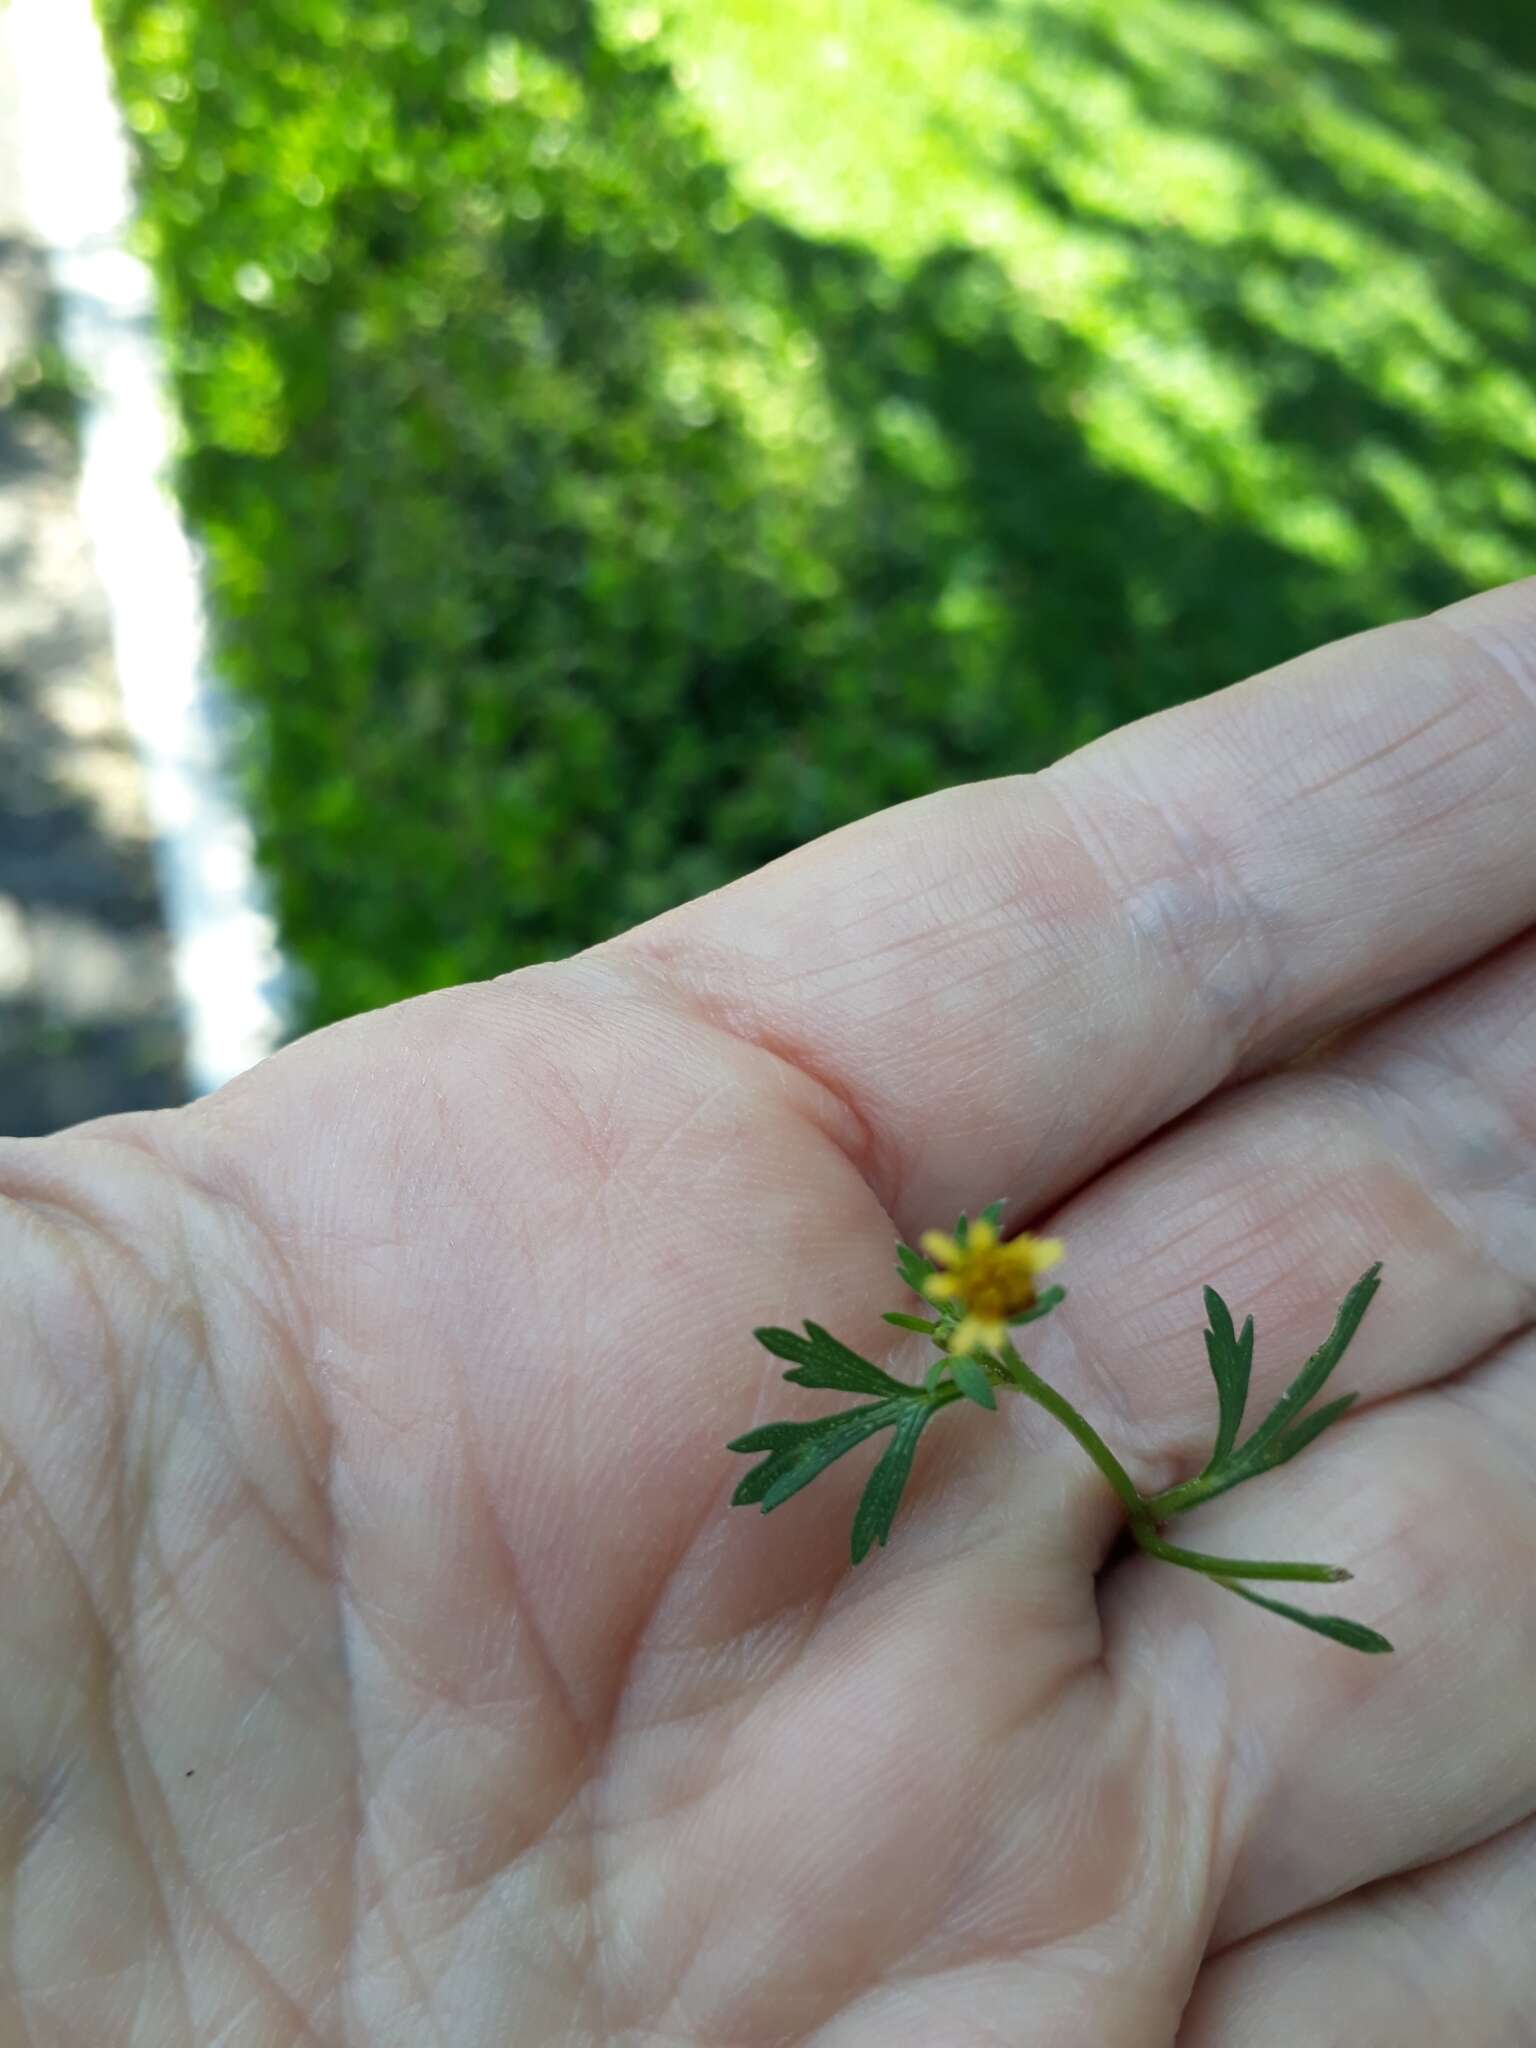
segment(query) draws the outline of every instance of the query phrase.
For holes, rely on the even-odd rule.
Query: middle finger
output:
[[[1347,1612],[1394,1635],[1398,1656],[1367,1660],[1254,1611],[1199,1579],[1135,1558],[1111,1575],[1104,1597],[1112,1667],[1154,1659],[1164,1685],[1188,1668],[1166,1644],[1203,1639],[1203,1684],[1224,1687],[1233,1770],[1220,1937],[1229,1939],[1361,1883],[1479,1840],[1536,1805],[1536,1620],[1524,1590],[1536,1557],[1536,1390],[1529,1345],[1508,1342],[1530,1326],[1536,1290],[1536,1024],[1536,942],[1531,941],[1339,1045],[1309,1068],[1251,1084],[1159,1141],[1053,1222],[1070,1240],[1076,1272],[1108,1271],[1112,1247],[1129,1246],[1110,1287],[1085,1285],[1038,1362],[1099,1416],[1147,1489],[1198,1470],[1214,1433],[1216,1403],[1201,1345],[1200,1282],[1211,1282],[1258,1327],[1250,1428],[1326,1330],[1340,1295],[1369,1262],[1385,1260],[1384,1283],[1332,1391],[1359,1388],[1363,1406],[1299,1464],[1232,1494],[1178,1525],[1179,1541],[1225,1554],[1309,1556],[1360,1568],[1346,1598],[1304,1589],[1299,1604]]]

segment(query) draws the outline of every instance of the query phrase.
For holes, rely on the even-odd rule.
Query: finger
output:
[[[1536,2009],[1536,1951],[1530,1940],[1531,1909],[1536,1895],[1536,1824],[1526,1823],[1469,1852],[1379,1885],[1248,1941],[1209,1964],[1199,1980],[1178,2037],[1178,2048],[1373,2048],[1440,2048],[1452,2041],[1464,2048],[1508,2048],[1529,2038],[1530,2016]]]
[[[1007,779],[925,799],[836,834],[621,941],[624,957],[660,971],[714,1019],[816,1076],[857,1113],[868,1135],[866,1171],[897,1220],[908,1231],[1008,1190],[1020,1216],[1053,1200],[1236,1072],[1253,1069],[1470,961],[1536,916],[1536,581],[1504,589],[1435,617],[1368,633],[1111,736],[1037,778]]]
[[[1284,1471],[1253,1482],[1190,1519],[1183,1540],[1219,1554],[1309,1557],[1348,1564],[1356,1578],[1345,1590],[1304,1588],[1295,1605],[1350,1616],[1386,1633],[1395,1654],[1363,1657],[1254,1608],[1192,1575],[1136,1559],[1112,1574],[1103,1598],[1110,1657],[1127,1679],[1154,1658],[1177,1690],[1170,1713],[1213,1712],[1229,1732],[1217,1769],[1225,1782],[1216,1945],[1239,1939],[1350,1890],[1474,1845],[1536,1814],[1536,1603],[1529,1597],[1536,1566],[1536,1414],[1508,1394],[1501,1400],[1468,1400],[1462,1387],[1425,1390],[1339,1424]],[[1532,1381],[1536,1348],[1529,1339],[1500,1356],[1499,1373]]]
[[[1326,1331],[1345,1288],[1376,1258],[1385,1259],[1385,1282],[1331,1391],[1358,1390],[1368,1405],[1462,1374],[1446,1404],[1491,1398],[1493,1366],[1466,1371],[1472,1360],[1527,1328],[1536,1298],[1536,1242],[1529,1229],[1536,1154],[1536,941],[1525,941],[1336,1043],[1324,1059],[1225,1093],[1053,1216],[1070,1245],[1071,1303],[1040,1332],[1030,1356],[1099,1425],[1147,1493],[1198,1471],[1214,1438],[1216,1401],[1201,1341],[1203,1280],[1258,1323],[1250,1429]],[[1349,1518],[1366,1494],[1370,1417],[1348,1419],[1296,1464],[1177,1524],[1178,1539],[1212,1552],[1339,1561],[1360,1574],[1347,1594],[1298,1597],[1406,1637],[1398,1656],[1375,1667],[1164,1566],[1135,1561],[1110,1573],[1102,1593],[1111,1664],[1149,1658],[1163,1674],[1166,1641],[1198,1641],[1198,1683],[1234,1667],[1244,1674],[1241,1712],[1227,1702],[1249,1767],[1236,1811],[1250,1812],[1252,1842],[1231,1848],[1229,1910],[1240,1930],[1456,1846],[1462,1831],[1505,1824],[1510,1786],[1528,1783],[1520,1703],[1533,1695],[1530,1630],[1508,1625],[1509,1559],[1536,1543],[1536,1498],[1527,1479],[1499,1488],[1478,1457],[1457,1495],[1455,1446],[1467,1463],[1466,1424],[1397,1400],[1381,1410],[1395,1432],[1414,1413],[1417,1432],[1386,1463],[1408,1489],[1408,1505],[1389,1484],[1377,1520],[1423,1522],[1396,1562],[1373,1525]],[[1508,1408],[1472,1435],[1497,1459],[1536,1437],[1536,1394],[1503,1366]],[[1355,1712],[1353,1686],[1391,1685],[1382,1739],[1360,1755],[1335,1740]],[[995,1514],[984,1482],[969,1489],[981,1508],[946,1536],[955,1545],[984,1541],[1018,1491],[1016,1477],[1001,1489]],[[1466,1551],[1437,1578],[1419,1550],[1433,1533]],[[1455,1801],[1404,1803],[1404,1786],[1455,1785]],[[1080,1564],[1097,1563],[1105,1528],[1083,1519]],[[1481,1554],[1482,1523],[1459,1503],[1483,1497],[1495,1533]],[[906,1539],[914,1551],[928,1539],[919,1514]],[[1462,1584],[1475,1583],[1492,1613],[1468,1603]],[[1453,1747],[1458,1768],[1448,1775],[1438,1745]],[[1082,1483],[1109,1497],[1085,1462]],[[1431,1498],[1415,1517],[1415,1486]]]
[[[1244,1748],[1250,1839],[1234,1856],[1227,1911],[1238,1932],[1458,1845],[1465,1832],[1508,1823],[1508,1797],[1531,1798],[1536,1759],[1527,1701],[1536,1695],[1536,1613],[1510,1572],[1536,1563],[1536,1379],[1524,1341],[1536,1297],[1536,1242],[1529,1228],[1536,1162],[1536,944],[1528,940],[1339,1043],[1316,1064],[1223,1095],[1055,1217],[1085,1278],[1036,1350],[1039,1366],[1098,1422],[1148,1492],[1198,1471],[1214,1437],[1215,1397],[1200,1342],[1202,1279],[1216,1284],[1240,1316],[1254,1310],[1258,1330],[1249,1429],[1325,1332],[1344,1288],[1373,1258],[1385,1258],[1384,1284],[1330,1393],[1353,1389],[1381,1407],[1348,1417],[1298,1462],[1178,1522],[1178,1540],[1209,1552],[1338,1561],[1359,1574],[1346,1595],[1303,1595],[1300,1603],[1355,1616],[1404,1641],[1397,1657],[1369,1665],[1166,1567],[1135,1560],[1111,1573],[1102,1594],[1111,1655],[1156,1656],[1169,1634],[1209,1644],[1197,1668],[1236,1673],[1229,1707]],[[1365,1688],[1384,1726],[1369,1744],[1355,1737],[1369,1722],[1355,1688]],[[1441,1802],[1402,1796],[1429,1784],[1448,1794]],[[1113,1289],[1087,1284],[1093,1272],[1113,1272]],[[1380,1533],[1407,1524],[1396,1546]]]
[[[1335,1043],[1325,1058],[1224,1093],[1052,1215],[1069,1248],[1070,1307],[1039,1340],[1041,1366],[1129,1449],[1139,1482],[1152,1491],[1190,1476],[1203,1462],[1213,1436],[1215,1392],[1204,1353],[1202,1286],[1214,1286],[1240,1321],[1251,1312],[1258,1330],[1248,1410],[1258,1419],[1326,1333],[1346,1289],[1375,1261],[1384,1263],[1383,1283],[1331,1392],[1358,1391],[1363,1404],[1431,1384],[1523,1330],[1536,1315],[1536,1234],[1529,1225],[1536,1188],[1536,939],[1527,939]]]

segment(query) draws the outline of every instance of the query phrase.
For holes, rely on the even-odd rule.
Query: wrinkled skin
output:
[[[1351,642],[1097,744],[1044,776],[953,791],[858,826],[578,961],[419,1000],[315,1035],[197,1107],[0,1147],[8,1341],[0,1399],[5,1683],[0,1731],[6,1930],[0,2041],[22,2045],[709,2048],[1287,2047],[1508,2048],[1531,2039],[1536,1866],[1536,585]],[[731,1435],[836,1398],[785,1387],[750,1329],[809,1315],[915,1376],[925,1348],[884,1328],[893,1240],[1006,1193],[1009,1221],[1064,1237],[1069,1298],[1030,1351],[1151,1489],[1199,1469],[1216,1413],[1200,1341],[1202,1281],[1258,1320],[1254,1405],[1273,1398],[1373,1258],[1386,1280],[1340,1379],[1361,1406],[1299,1461],[1177,1525],[1200,1548],[1347,1562],[1356,1582],[1297,1595],[1385,1629],[1397,1654],[1363,1658],[1115,1545],[1121,1518],[1098,1473],[1038,1409],[951,1410],[930,1431],[890,1547],[851,1573],[846,1532],[867,1452],[769,1518],[729,1509]]]

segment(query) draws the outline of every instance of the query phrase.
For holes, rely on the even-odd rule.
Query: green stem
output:
[[[1160,1493],[1146,1498],[1143,1503],[1146,1519],[1154,1524],[1159,1524],[1199,1504],[1225,1488],[1213,1485],[1202,1475],[1166,1489]]]
[[[1139,1546],[1150,1555],[1180,1566],[1214,1576],[1316,1583],[1340,1583],[1353,1577],[1347,1570],[1329,1565],[1225,1558],[1189,1550],[1165,1542],[1154,1533],[1143,1517],[1133,1519],[1132,1532]]]
[[[1144,1504],[1148,1519],[1154,1523],[1161,1523],[1204,1502],[1215,1498],[1270,1468],[1261,1463],[1252,1466],[1235,1458],[1217,1470],[1180,1483],[1146,1499]]]
[[[1010,1381],[1054,1417],[1068,1430],[1105,1477],[1135,1524],[1146,1522],[1146,1505],[1129,1474],[1092,1427],[1068,1401],[1027,1366],[1010,1342],[1005,1344],[1000,1355]]]
[[[1156,1523],[1226,1488],[1224,1482],[1202,1476],[1150,1498],[1142,1498],[1129,1474],[1095,1430],[1070,1402],[1032,1371],[1009,1342],[999,1354],[1006,1380],[1041,1406],[1064,1426],[1103,1474],[1129,1515],[1132,1536],[1143,1551],[1164,1561],[1220,1579],[1252,1579],[1315,1583],[1339,1583],[1353,1576],[1342,1568],[1319,1564],[1226,1558],[1186,1549],[1166,1542],[1156,1534]]]

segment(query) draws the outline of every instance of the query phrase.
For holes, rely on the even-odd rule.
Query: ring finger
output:
[[[1358,1575],[1347,1599],[1315,1598],[1387,1630],[1399,1655],[1368,1661],[1286,1627],[1194,1577],[1134,1557],[1111,1573],[1102,1592],[1111,1663],[1134,1675],[1147,1659],[1191,1682],[1204,1720],[1219,1684],[1230,1749],[1218,1940],[1231,1941],[1361,1884],[1468,1846],[1536,1809],[1536,1606],[1528,1596],[1536,1552],[1536,1343],[1523,1337],[1536,1295],[1536,1233],[1528,1228],[1536,1175],[1536,942],[1531,941],[1341,1045],[1309,1069],[1262,1081],[1218,1101],[1056,1217],[1079,1271],[1108,1263],[1111,1245],[1137,1245],[1109,1297],[1088,1294],[1038,1362],[1131,1450],[1144,1489],[1189,1475],[1208,1449],[1216,1407],[1199,1340],[1199,1282],[1210,1281],[1259,1326],[1252,1405],[1257,1416],[1320,1336],[1343,1289],[1375,1257],[1385,1258],[1385,1283],[1340,1379],[1363,1404],[1285,1473],[1255,1482],[1180,1523],[1180,1541],[1223,1554],[1302,1555],[1350,1564]]]

